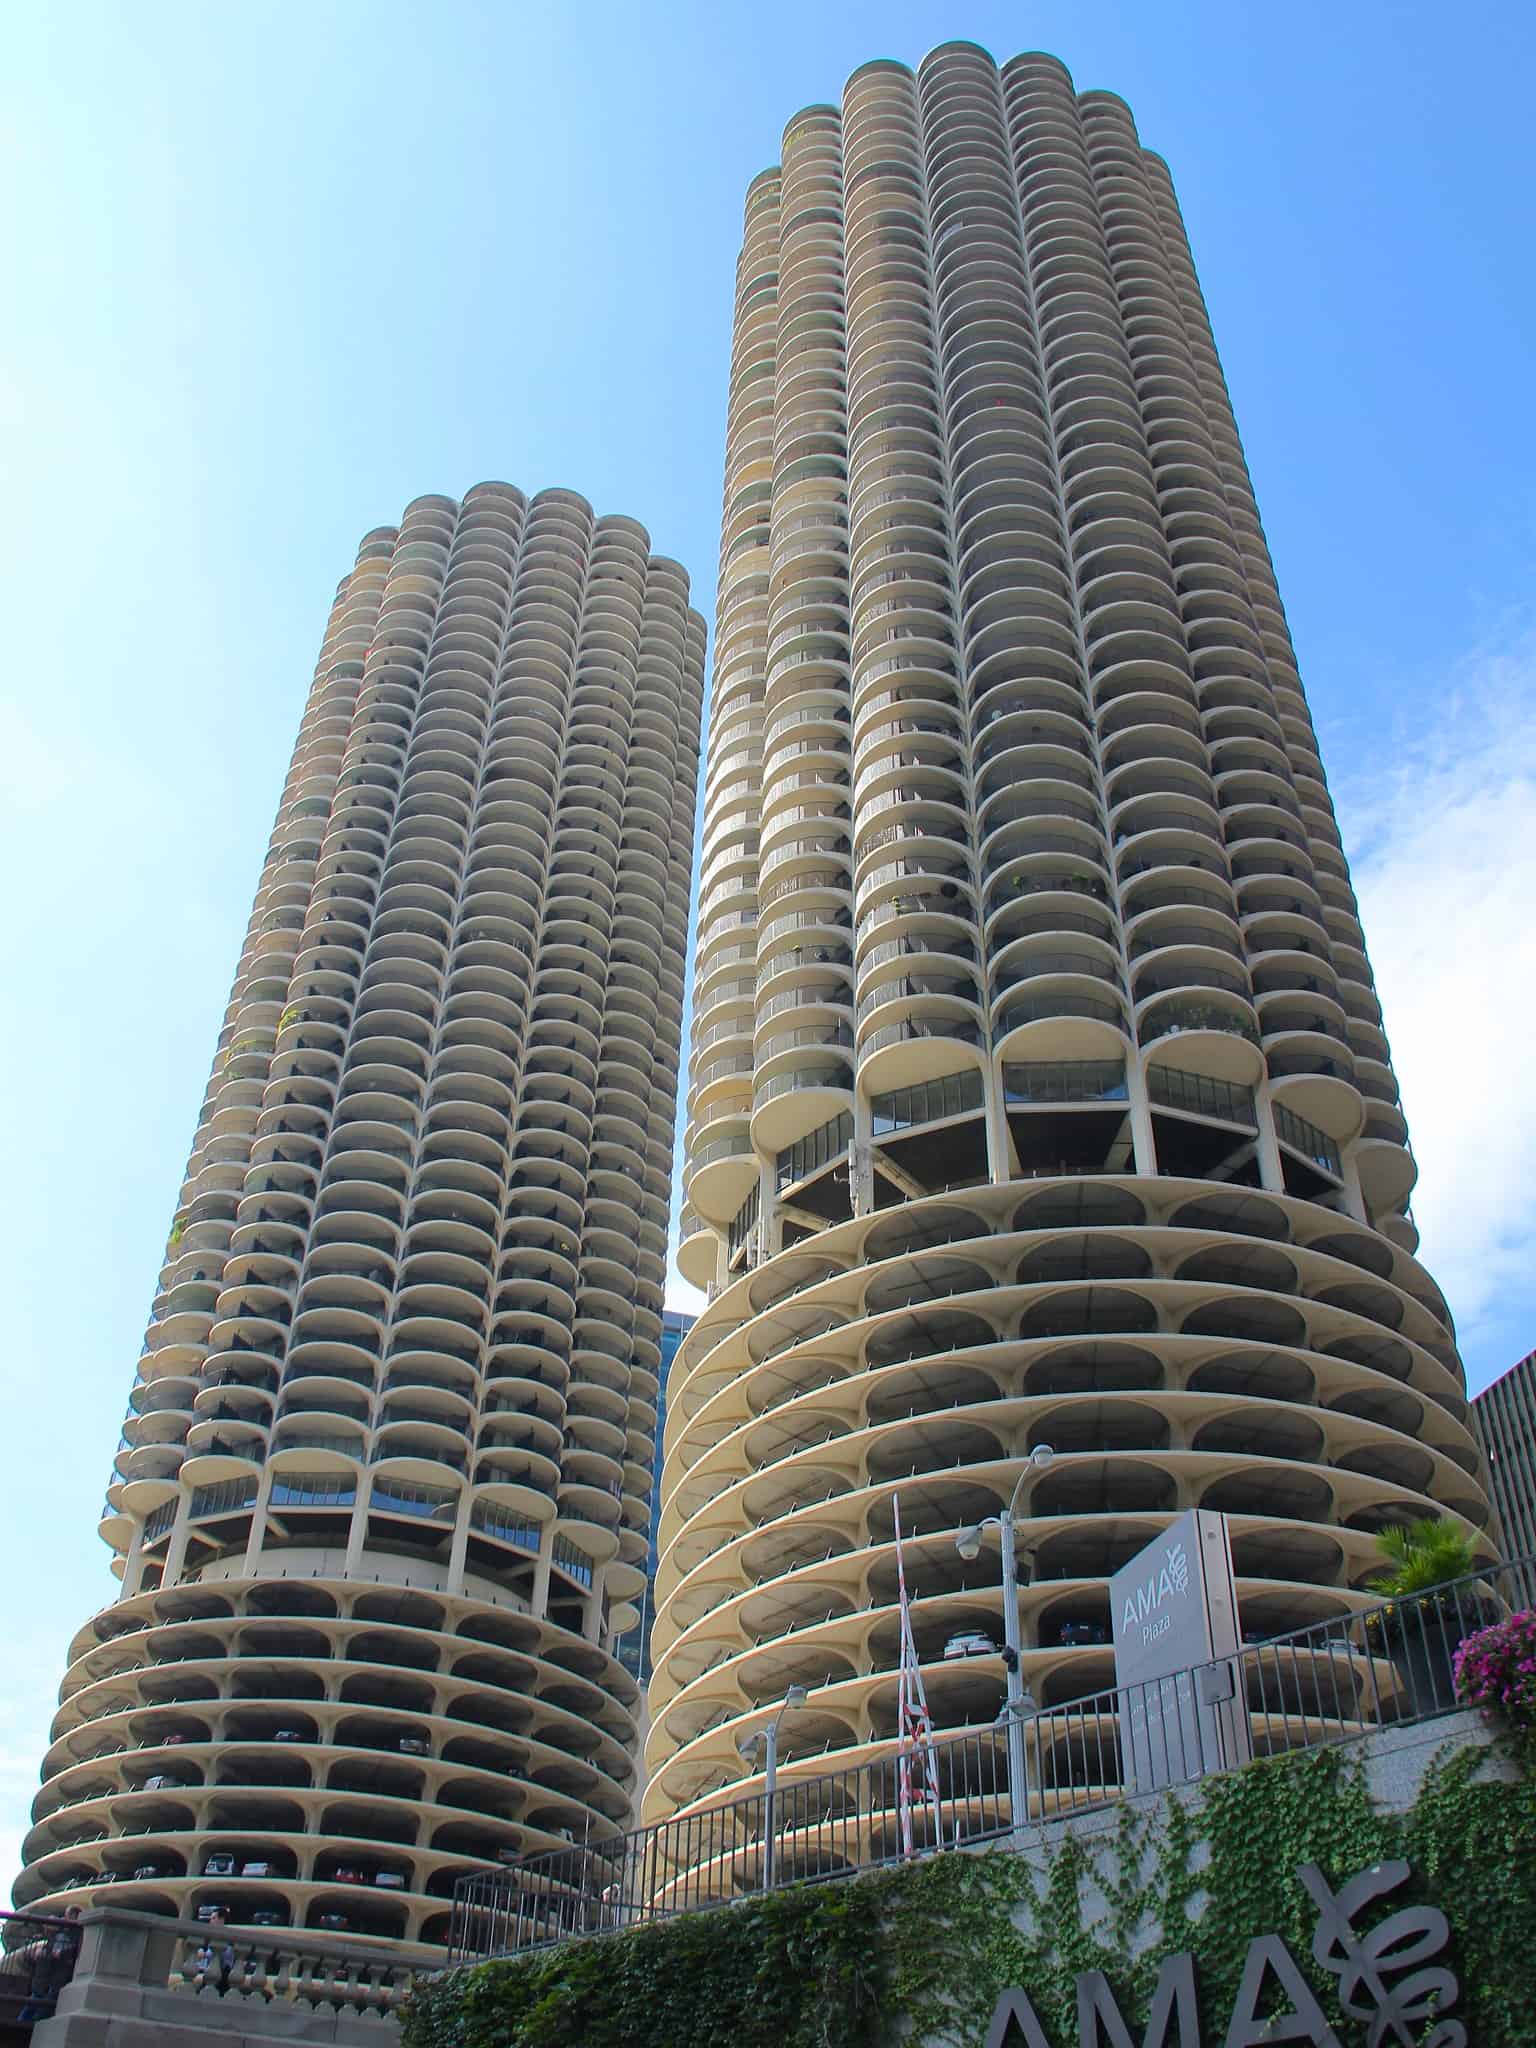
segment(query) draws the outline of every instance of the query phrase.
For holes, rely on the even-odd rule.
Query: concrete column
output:
[[[255,1501],[251,1510],[251,1521],[243,1570],[249,1574],[257,1571],[266,1531],[273,1475],[268,1467],[262,1472]]]
[[[530,1610],[538,1617],[543,1617],[547,1614],[554,1533],[553,1523],[545,1523],[541,1531],[540,1546],[535,1567],[535,1574],[530,1599]]]
[[[130,1598],[141,1589],[143,1573],[143,1520],[135,1520],[129,1550],[126,1556],[121,1584],[121,1598]]]
[[[1268,1085],[1262,1082],[1255,1092],[1258,1133],[1258,1156],[1261,1184],[1268,1191],[1285,1193],[1284,1172],[1275,1129],[1273,1106]]]
[[[861,1089],[856,1087],[854,1093],[853,1121],[854,1127],[849,1156],[850,1200],[853,1216],[871,1214],[875,1206],[871,1119],[868,1103]]]
[[[190,1495],[184,1491],[178,1501],[177,1518],[170,1535],[164,1561],[161,1584],[168,1587],[179,1583],[184,1565],[190,1530],[188,1515]]]
[[[81,1917],[81,1948],[72,1979],[59,1995],[55,2016],[33,2030],[40,2048],[57,2048],[63,2043],[112,2041],[120,2027],[137,2021],[144,2026],[144,1992],[165,1989],[184,1928],[155,1915],[96,1909]]]
[[[587,1640],[599,1642],[602,1634],[602,1611],[607,1569],[605,1564],[594,1565],[592,1586],[584,1604],[583,1633]]]
[[[1155,1177],[1158,1172],[1155,1139],[1145,1066],[1141,1057],[1133,1053],[1126,1061],[1127,1084],[1133,1143],[1134,1170],[1137,1175]]]
[[[988,1178],[993,1185],[1006,1183],[1013,1175],[1010,1139],[1007,1125],[1005,1096],[1000,1065],[989,1060],[983,1072],[984,1108],[988,1161]]]
[[[349,1532],[344,1568],[345,1575],[350,1578],[358,1574],[365,1544],[367,1524],[367,1503],[371,1495],[372,1473],[360,1473],[358,1481],[358,1497],[354,1507]]]
[[[1355,1142],[1341,1148],[1341,1160],[1344,1202],[1348,1213],[1362,1224],[1370,1225],[1370,1219],[1360,1182]]]
[[[447,1572],[447,1590],[450,1595],[462,1595],[473,1492],[466,1486],[459,1498]]]
[[[760,1163],[759,1213],[747,1259],[748,1268],[764,1262],[775,1255],[782,1246],[782,1228],[776,1190],[776,1168],[765,1161]],[[722,1263],[722,1283],[727,1279],[726,1261],[729,1257],[729,1242],[727,1238]]]

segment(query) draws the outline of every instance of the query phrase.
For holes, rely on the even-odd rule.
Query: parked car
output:
[[[203,1875],[229,1876],[235,1873],[235,1856],[227,1853],[214,1853],[207,1856],[203,1869]]]
[[[374,1881],[375,1887],[389,1889],[405,1889],[406,1879],[402,1873],[390,1871],[380,1871],[375,1876]]]
[[[275,1731],[271,1739],[275,1741],[289,1743],[306,1741],[307,1737],[304,1731],[296,1728],[282,1728]]]
[[[944,1660],[961,1659],[976,1656],[989,1656],[998,1654],[998,1645],[989,1635],[981,1631],[965,1631],[956,1634],[947,1641],[942,1652]]]
[[[240,1874],[244,1877],[267,1877],[275,1875],[275,1867],[270,1861],[259,1860],[246,1862],[241,1865]]]
[[[346,1931],[350,1925],[349,1916],[339,1913],[324,1913],[318,1916],[317,1925],[329,1931]]]
[[[173,1774],[162,1774],[151,1775],[144,1782],[143,1789],[147,1790],[182,1789],[189,1782]]]
[[[197,1906],[194,1917],[198,1922],[210,1922],[217,1913],[228,1919],[228,1907],[225,1902],[211,1901]]]
[[[331,1874],[330,1882],[344,1884],[359,1884],[366,1881],[362,1872],[357,1868],[350,1866],[338,1866]]]
[[[430,1745],[427,1739],[416,1736],[400,1736],[397,1747],[401,1753],[422,1756],[430,1753]]]
[[[153,1863],[146,1863],[135,1867],[132,1872],[133,1879],[139,1881],[156,1879],[173,1874],[168,1867]]]
[[[245,1916],[246,1924],[265,1927],[284,1926],[286,1923],[282,1914],[278,1909],[266,1908],[251,1911]]]

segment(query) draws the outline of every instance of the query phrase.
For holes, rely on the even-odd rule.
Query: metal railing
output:
[[[80,1943],[78,1920],[0,1911],[0,2026],[27,2026],[52,2016],[59,1993],[71,1977]]]
[[[847,1876],[933,1851],[1038,1835],[1048,1823],[1110,1805],[1127,1795],[1190,1783],[1249,1760],[1348,1740],[1381,1728],[1424,1721],[1456,1709],[1453,1653],[1464,1637],[1536,1598],[1536,1559],[1526,1558],[1400,1601],[1387,1601],[1261,1641],[1246,1642],[1237,1653],[1151,1682],[1109,1689],[1029,1711],[1026,1727],[1026,1801],[1014,1826],[1003,1720],[944,1734],[907,1752],[915,1789],[904,1803],[899,1749],[842,1770],[816,1773],[797,1767],[790,1744],[775,1788],[732,1800],[725,1785],[665,1823],[522,1858],[457,1882],[450,1939],[451,1962],[510,1954],[723,1905],[775,1885]]]

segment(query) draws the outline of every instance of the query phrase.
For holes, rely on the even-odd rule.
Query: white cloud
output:
[[[1478,657],[1452,678],[1432,727],[1341,787],[1338,806],[1420,1176],[1413,1200],[1424,1262],[1437,1277],[1467,1337],[1482,1321],[1529,1303],[1536,1333],[1536,1112],[1529,1045],[1536,1027],[1536,639],[1528,638],[1512,654]]]

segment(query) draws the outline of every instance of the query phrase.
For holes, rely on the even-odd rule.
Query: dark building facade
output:
[[[660,1431],[665,1419],[667,1384],[671,1366],[681,1344],[696,1318],[681,1311],[665,1310],[662,1320],[660,1384],[658,1400],[658,1449],[653,1484],[647,1580],[640,1619],[616,1647],[616,1654],[634,1677],[647,1683],[651,1668],[650,1647],[651,1625],[654,1612],[660,1512]]]
[[[1493,1500],[1503,1531],[1506,1555],[1513,1559],[1536,1556],[1536,1353],[1532,1351],[1472,1400],[1473,1418],[1488,1461]],[[1536,1597],[1536,1585],[1527,1584],[1527,1597]]]

